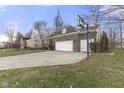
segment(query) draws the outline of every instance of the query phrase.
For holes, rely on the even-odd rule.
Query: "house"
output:
[[[41,44],[41,40],[40,39],[37,31],[34,30],[36,29],[32,29],[32,33],[31,34],[30,39],[26,40],[27,42],[27,47],[30,48],[41,48],[42,47]]]
[[[0,42],[0,48],[5,48],[4,43],[2,42]]]
[[[0,48],[6,48],[8,43],[8,40],[6,36],[1,34],[0,37]]]
[[[37,36],[32,38],[28,40],[27,41],[27,47],[30,48],[41,48],[41,42],[40,38],[38,38]]]
[[[87,32],[86,29],[82,30],[83,29],[78,29],[72,32],[73,31],[69,31],[65,28],[63,28],[59,34],[57,32],[56,32],[51,36],[47,38],[46,38],[49,46],[51,44],[53,47],[54,45],[55,50],[58,51],[66,51],[81,52],[86,52],[87,50],[87,34],[86,36]],[[89,27],[89,35],[90,37],[89,42],[93,42],[97,41],[100,35],[100,30],[99,26],[91,26],[93,27]],[[57,35],[55,34],[57,33]]]
[[[31,38],[29,40],[25,40],[27,41],[27,47],[30,48],[39,48],[46,49],[47,45],[47,40],[45,38],[49,36],[49,34],[50,36],[52,31],[51,30],[53,29],[47,29],[47,30],[43,32],[42,38],[40,38],[40,36],[38,32],[39,31],[37,31],[33,28],[32,27],[32,31]]]
[[[22,36],[21,39],[20,44],[20,48],[23,49],[27,48],[27,42],[30,38]]]

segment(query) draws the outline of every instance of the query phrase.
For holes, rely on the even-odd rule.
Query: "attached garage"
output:
[[[87,50],[87,43],[86,36],[86,32],[72,32],[74,33],[70,33],[59,35],[54,36],[49,38],[49,42],[51,38],[52,41],[54,46],[55,46],[55,50],[58,51],[66,51],[81,52],[86,52]],[[91,41],[93,42],[94,41],[95,35],[97,33],[92,33]],[[90,40],[89,41],[90,43]]]
[[[57,51],[66,51],[81,52],[87,52],[87,31],[80,31],[79,29],[79,31],[63,33],[61,32],[58,34],[56,34],[52,36],[47,38],[48,42],[48,44],[53,44],[51,45],[55,47],[53,48]],[[90,39],[89,42],[90,42],[92,41],[93,43],[96,38],[96,33],[97,35],[96,29],[92,29],[90,30],[89,31],[90,35]],[[49,42],[52,41],[52,43]]]
[[[73,51],[73,40],[69,40],[71,41],[61,41],[55,42],[55,50],[60,51]]]

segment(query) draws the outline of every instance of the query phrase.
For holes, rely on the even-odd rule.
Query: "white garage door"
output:
[[[61,51],[73,51],[73,40],[69,41],[64,41],[56,42],[55,45],[55,49]]]
[[[84,52],[87,52],[87,40],[80,40],[80,50]],[[89,39],[89,43],[92,42],[94,42],[94,39],[91,39],[91,42]],[[90,52],[90,47],[89,50]]]

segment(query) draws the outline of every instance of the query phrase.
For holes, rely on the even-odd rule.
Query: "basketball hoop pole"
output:
[[[85,22],[84,22],[83,18],[80,17],[80,15],[78,15],[78,22],[79,20],[78,24],[83,30],[84,28],[84,23],[86,26],[87,32],[86,36],[87,34],[87,59],[89,59],[89,31],[88,27],[89,29],[89,24]],[[82,25],[82,23],[83,23],[83,24]]]
[[[87,59],[89,59],[89,29],[88,31],[89,25],[87,24],[86,23],[87,27]]]

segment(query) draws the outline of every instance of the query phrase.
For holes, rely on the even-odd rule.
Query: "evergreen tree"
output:
[[[55,24],[55,28],[57,32],[59,30],[62,29],[63,25],[63,23],[59,10],[57,11],[57,15],[54,20]]]

